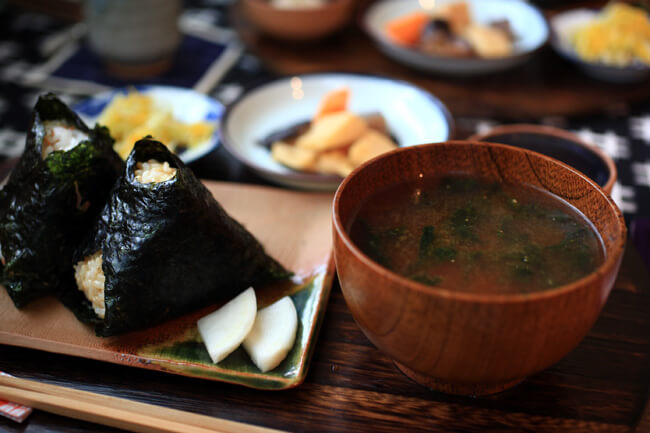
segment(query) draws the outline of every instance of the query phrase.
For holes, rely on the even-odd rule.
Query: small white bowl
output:
[[[559,55],[579,66],[585,74],[597,79],[608,82],[617,83],[633,83],[642,81],[650,77],[650,67],[640,63],[624,67],[618,67],[595,62],[589,62],[580,58],[568,42],[570,33],[575,29],[590,22],[599,14],[599,10],[593,9],[580,8],[566,11],[553,16],[550,20],[552,32],[551,45]]]
[[[187,164],[204,156],[214,149],[218,144],[218,135],[219,123],[224,111],[224,106],[215,100],[191,89],[169,86],[147,85],[140,85],[124,88],[98,94],[88,99],[76,104],[72,107],[91,128],[101,113],[116,95],[125,94],[134,89],[151,97],[156,105],[170,109],[174,118],[179,121],[186,123],[205,122],[214,123],[215,129],[211,137],[178,155],[181,160]]]
[[[367,32],[377,45],[386,55],[403,64],[425,71],[439,73],[469,76],[481,75],[505,70],[521,64],[546,43],[549,37],[549,29],[543,14],[535,7],[522,0],[466,0],[473,18],[477,23],[487,23],[491,21],[505,19],[509,21],[512,30],[517,39],[514,43],[514,55],[500,58],[460,58],[448,56],[435,56],[395,44],[386,34],[386,26],[389,21],[416,11],[426,11],[420,4],[426,4],[427,0],[382,0],[373,4],[364,15],[363,24]],[[428,2],[437,6],[458,0],[438,0]]]
[[[452,135],[453,123],[451,116],[442,102],[429,93],[408,83],[375,76],[343,73],[317,73],[283,78],[269,82],[246,92],[226,109],[220,131],[222,142],[226,149],[260,176],[273,182],[296,188],[334,191],[342,179],[338,176],[304,172],[293,170],[273,160],[268,149],[259,142],[274,132],[310,119],[316,111],[323,96],[329,91],[346,86],[350,91],[349,110],[357,114],[381,113],[386,121],[390,132],[401,147],[427,143],[445,141]]]

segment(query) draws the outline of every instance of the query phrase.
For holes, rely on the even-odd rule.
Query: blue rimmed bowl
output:
[[[218,134],[219,124],[224,111],[224,106],[220,103],[206,95],[187,88],[153,85],[139,85],[126,88],[122,88],[98,94],[76,104],[72,107],[89,126],[94,125],[101,113],[116,96],[126,94],[130,91],[136,90],[151,97],[156,105],[171,111],[173,116],[176,120],[186,123],[203,122],[213,123],[215,128],[210,138],[189,148],[178,155],[181,160],[187,164],[199,159],[215,149],[219,143]]]

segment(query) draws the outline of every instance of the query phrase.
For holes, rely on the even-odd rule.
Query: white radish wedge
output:
[[[242,344],[254,363],[263,373],[275,368],[282,362],[293,345],[295,340],[297,328],[297,313],[291,297],[286,296],[274,303],[258,311],[253,327]]]
[[[255,321],[257,305],[254,289],[250,287],[217,310],[199,319],[197,323],[197,327],[209,354],[214,363],[218,363],[239,347],[251,330]]]

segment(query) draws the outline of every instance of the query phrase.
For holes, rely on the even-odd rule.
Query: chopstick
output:
[[[0,397],[45,411],[69,417],[141,433],[204,433],[215,432],[232,433],[236,432],[249,433],[265,433],[278,432],[278,430],[217,418],[192,413],[160,406],[142,403],[126,399],[13,377],[0,376]]]

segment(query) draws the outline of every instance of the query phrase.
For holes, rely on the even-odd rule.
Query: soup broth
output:
[[[355,244],[373,260],[396,273],[424,284],[462,291],[484,293],[522,293],[539,291],[563,285],[579,279],[594,271],[604,261],[604,249],[600,237],[589,221],[568,203],[557,197],[529,186],[505,184],[460,175],[451,177],[424,179],[392,186],[375,194],[362,204],[350,228],[350,235]]]

